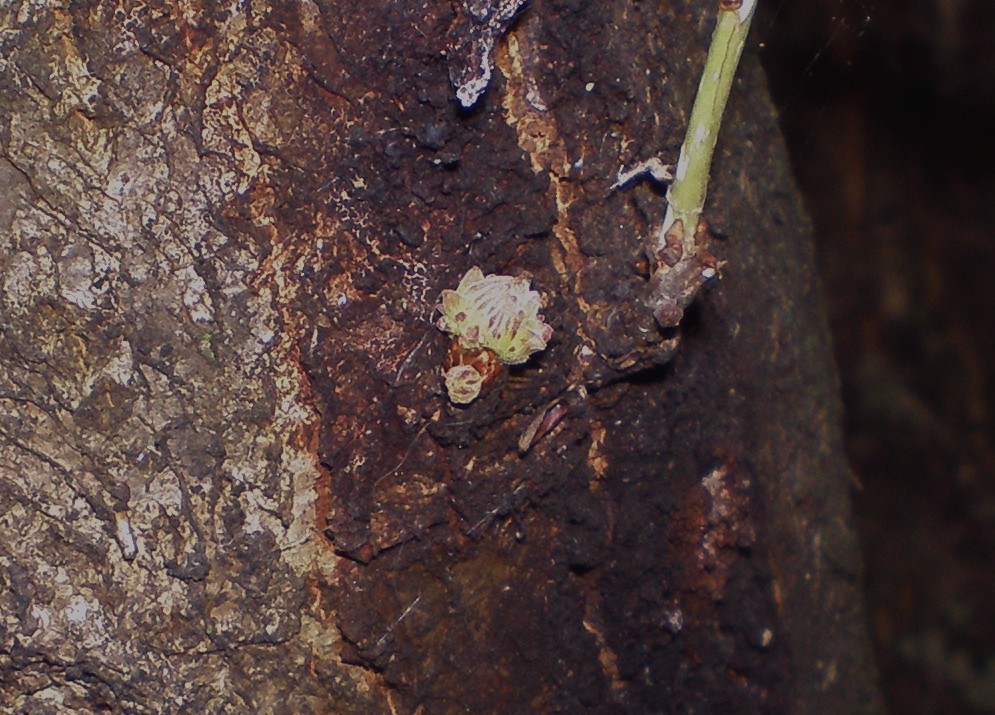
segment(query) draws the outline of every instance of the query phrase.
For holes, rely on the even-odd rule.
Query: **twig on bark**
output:
[[[664,220],[649,251],[649,257],[653,269],[651,306],[661,327],[675,327],[679,322],[685,309],[701,286],[717,274],[718,262],[703,247],[707,229],[701,218],[706,196],[713,152],[732,83],[758,0],[720,0],[718,17],[672,182],[667,193],[668,205]]]

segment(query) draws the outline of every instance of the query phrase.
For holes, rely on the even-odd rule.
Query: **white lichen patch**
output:
[[[121,549],[122,555],[126,560],[134,559],[138,552],[138,548],[131,522],[126,513],[118,511],[115,515],[115,537]]]
[[[41,296],[54,290],[54,263],[45,249],[41,248],[34,255],[25,251],[18,252],[10,257],[6,270],[2,271],[3,275],[1,286],[3,303],[8,310],[13,310],[19,313],[27,310]]]
[[[110,356],[107,362],[102,369],[102,373],[121,385],[130,385],[134,377],[132,348],[129,342],[123,339],[117,342],[117,349]]]
[[[183,287],[183,303],[189,311],[191,319],[195,322],[200,323],[210,322],[213,316],[213,307],[211,299],[207,292],[205,282],[192,266],[187,265],[177,275],[177,279]]]
[[[56,264],[61,296],[68,302],[85,310],[94,310],[100,300],[110,289],[109,277],[116,273],[118,266],[116,259],[99,249],[94,249],[82,243],[76,243],[68,246]]]
[[[52,623],[52,615],[49,610],[38,604],[33,604],[30,610],[30,616],[35,619],[38,628],[44,630],[49,628]]]
[[[70,600],[69,605],[64,609],[63,614],[65,618],[71,625],[80,626],[86,623],[91,611],[90,605],[85,598],[79,595],[74,595]]]
[[[67,116],[74,111],[91,111],[98,97],[100,86],[100,81],[90,73],[84,58],[74,53],[67,53],[60,61],[56,60],[53,64],[51,79],[61,88],[61,96],[55,107],[56,114],[61,117]]]
[[[514,365],[526,362],[531,355],[544,349],[552,335],[552,330],[539,312],[542,306],[542,295],[529,289],[529,281],[525,278],[492,274],[485,276],[479,267],[471,267],[461,281],[456,290],[444,290],[438,308],[442,315],[437,324],[440,329],[458,338],[463,347],[470,350],[485,349],[492,351],[502,363]]]

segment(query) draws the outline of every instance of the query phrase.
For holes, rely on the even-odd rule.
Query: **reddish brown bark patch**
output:
[[[636,265],[664,207],[660,192],[644,185],[623,193],[608,191],[620,164],[675,149],[697,78],[685,59],[704,55],[708,32],[678,34],[645,6],[535,2],[520,21],[520,33],[536,53],[523,81],[541,88],[565,164],[536,173],[501,105],[502,92],[519,91],[499,75],[477,110],[460,113],[453,100],[443,53],[449,6],[321,4],[307,23],[289,4],[273,15],[272,26],[291,37],[306,71],[291,89],[304,130],[282,147],[272,183],[291,187],[272,208],[280,237],[300,253],[301,315],[300,354],[322,422],[316,451],[330,478],[322,532],[343,560],[328,597],[346,644],[345,657],[380,674],[407,712],[610,712],[788,710],[800,702],[811,712],[841,712],[867,694],[857,665],[842,664],[850,679],[826,683],[818,663],[844,656],[859,636],[849,575],[807,587],[795,573],[826,574],[820,551],[805,529],[829,524],[826,538],[848,566],[840,462],[822,456],[835,446],[831,367],[809,283],[810,261],[797,204],[783,198],[787,182],[776,131],[766,104],[738,105],[717,169],[712,225],[730,239],[715,250],[729,260],[726,276],[684,325],[685,355],[671,368],[674,332],[660,333],[644,303],[649,287]],[[527,274],[550,301],[545,314],[556,331],[547,350],[504,376],[465,409],[449,404],[440,386],[449,340],[432,325],[434,303],[474,264],[489,272]],[[562,402],[568,412],[523,455],[518,438],[545,408]],[[822,635],[836,621],[846,624],[837,638]],[[748,89],[761,98],[758,77],[747,74]]]

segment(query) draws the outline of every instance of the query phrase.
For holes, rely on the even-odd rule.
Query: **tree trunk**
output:
[[[613,191],[617,169],[654,155],[675,161],[715,14],[712,3],[533,1],[511,22],[517,2],[411,2],[143,3],[125,2],[12,3],[0,10],[0,584],[0,704],[10,712],[508,713],[861,712],[876,707],[861,613],[834,373],[812,269],[808,232],[756,61],[747,61],[721,135],[707,213],[722,274],[674,331],[657,328],[650,309],[643,246],[664,214],[663,192],[646,183]],[[531,278],[555,334],[545,351],[503,372],[467,407],[450,402],[440,380],[451,340],[434,325],[436,303],[470,268]]]

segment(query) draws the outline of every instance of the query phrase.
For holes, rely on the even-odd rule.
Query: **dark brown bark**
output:
[[[44,11],[18,6],[7,12],[0,121],[4,274],[0,436],[4,593],[0,598],[0,696],[17,712],[110,711],[417,713],[860,712],[874,704],[860,611],[833,371],[812,271],[808,235],[758,69],[749,60],[724,128],[708,212],[724,276],[704,294],[679,331],[660,332],[644,303],[643,242],[663,215],[663,195],[648,185],[610,192],[618,167],[655,154],[674,159],[710,32],[710,7],[534,1],[496,48],[494,81],[473,110],[458,109],[449,79],[466,18],[462,6],[386,2],[114,8],[97,2]],[[437,298],[474,264],[491,273],[528,274],[549,300],[545,315],[556,331],[547,351],[504,374],[466,409],[449,404],[439,380],[449,341],[431,322]],[[551,405],[564,417],[523,454],[519,437]]]

